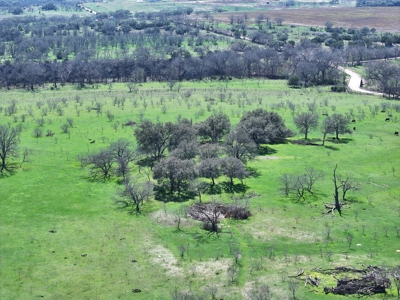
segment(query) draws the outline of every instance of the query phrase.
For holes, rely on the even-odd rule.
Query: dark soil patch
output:
[[[251,212],[246,208],[241,206],[229,205],[218,203],[209,203],[205,204],[201,203],[196,203],[191,206],[188,211],[187,217],[204,222],[208,222],[212,218],[217,218],[219,223],[222,218],[229,218],[239,220],[247,219],[251,216]]]

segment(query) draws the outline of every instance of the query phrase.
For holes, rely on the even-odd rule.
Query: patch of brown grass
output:
[[[293,9],[281,9],[252,12],[248,12],[247,14],[251,20],[254,20],[258,15],[263,14],[273,20],[278,17],[284,19],[283,24],[287,24],[324,27],[326,22],[329,21],[333,23],[335,27],[344,27],[348,28],[352,27],[359,28],[366,26],[370,28],[374,27],[379,31],[400,32],[400,7],[370,7],[362,8],[340,7],[331,7],[329,8],[315,8]],[[214,16],[219,21],[229,22],[229,17],[232,13],[222,13]],[[233,13],[234,17],[235,16],[244,15],[244,13]]]

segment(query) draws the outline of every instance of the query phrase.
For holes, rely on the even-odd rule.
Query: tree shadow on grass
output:
[[[337,147],[333,146],[329,145],[330,146],[325,145],[325,148],[331,150],[336,151],[341,150]]]
[[[246,193],[249,187],[246,185],[241,183],[237,184],[233,184],[233,185],[229,182],[223,182],[219,184],[224,192],[229,193],[242,193],[242,194]]]
[[[277,153],[277,150],[274,149],[265,145],[260,145],[260,146],[257,151],[258,153],[256,154],[261,155],[271,155]]]
[[[16,174],[18,169],[18,164],[14,162],[7,165],[7,169],[3,170],[3,172],[0,172],[0,179],[3,178],[7,178]]]
[[[220,185],[219,184],[215,184],[215,185],[210,184],[207,188],[204,193],[210,195],[217,195],[222,194],[222,189]]]
[[[353,139],[351,138],[341,138],[337,139],[334,137],[330,137],[326,139],[326,141],[331,142],[337,144],[348,144],[348,143],[353,141]]]
[[[246,177],[259,178],[261,176],[261,172],[260,172],[256,169],[252,167],[246,166],[246,171],[248,172],[248,176]]]
[[[156,200],[167,203],[168,202],[185,202],[196,198],[196,193],[194,192],[187,191],[183,193],[171,193],[161,188],[156,188],[154,189],[155,193],[155,200]]]
[[[204,230],[201,232],[196,232],[192,234],[193,239],[196,240],[197,245],[202,244],[209,243],[215,240],[217,240],[219,239],[219,235],[213,234],[209,234],[211,233],[205,230]],[[221,234],[220,232],[219,234]]]

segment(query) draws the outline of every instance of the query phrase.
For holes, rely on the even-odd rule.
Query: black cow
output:
[[[386,122],[390,121],[390,118],[386,118],[385,120]]]
[[[354,119],[350,122],[355,123],[356,123],[356,120]]]
[[[394,132],[395,137],[396,136],[399,136],[399,132],[395,131],[397,132]]]
[[[353,131],[356,131],[356,127],[353,127]]]

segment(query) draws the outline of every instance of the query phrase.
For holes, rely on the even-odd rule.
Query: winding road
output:
[[[358,93],[360,93],[372,95],[384,96],[384,94],[383,93],[371,91],[364,89],[361,88],[361,84],[362,78],[359,74],[354,72],[349,69],[344,68],[340,66],[339,65],[338,69],[343,72],[350,76],[350,79],[347,86],[352,91]],[[87,11],[93,14],[97,14],[97,12],[87,7],[86,7],[82,4],[78,4],[78,6]]]
[[[385,95],[383,93],[371,91],[363,89],[359,86],[361,86],[362,77],[358,74],[353,71],[344,68],[339,66],[338,69],[344,72],[351,77],[348,83],[348,87],[351,91],[359,93],[374,95],[383,96]]]

